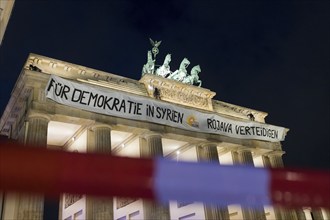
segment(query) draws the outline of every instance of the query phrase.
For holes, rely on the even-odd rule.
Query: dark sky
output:
[[[191,62],[190,67],[200,64],[202,71],[200,75],[204,87],[216,92],[215,99],[267,112],[266,123],[291,128],[283,144],[283,149],[288,153],[283,157],[286,166],[330,169],[330,119],[329,79],[330,71],[330,1],[210,1],[203,0],[131,1],[120,0],[104,1],[65,1],[61,0],[51,1],[16,1],[0,52],[0,114],[4,110],[14,84],[27,57],[30,52],[97,69],[135,79],[140,79],[141,68],[146,61],[146,52],[151,48],[148,37],[162,41],[157,63],[162,63],[167,52],[172,54],[171,70],[177,69],[182,59],[186,56]]]

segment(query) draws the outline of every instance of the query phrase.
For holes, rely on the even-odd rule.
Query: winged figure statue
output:
[[[150,42],[153,47],[152,49],[152,53],[153,53],[155,59],[156,56],[159,52],[158,46],[159,47],[162,41],[154,41],[150,38],[149,37]]]

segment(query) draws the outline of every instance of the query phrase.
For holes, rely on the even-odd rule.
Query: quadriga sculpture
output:
[[[201,69],[199,65],[194,66],[191,70],[191,75],[185,77],[182,82],[185,83],[193,85],[193,84],[198,83],[199,83],[198,86],[201,87],[202,82],[203,81],[199,80],[199,75],[198,75],[201,71]]]
[[[147,62],[148,63],[144,64],[142,71],[142,76],[148,73],[150,74],[154,74],[155,62],[156,61],[152,59],[152,56],[151,51],[148,51],[147,56]]]
[[[187,72],[186,68],[189,66],[190,62],[187,58],[184,58],[181,63],[180,66],[179,70],[177,70],[168,77],[168,79],[171,79],[176,80],[182,82],[185,77],[187,76]]]
[[[171,54],[167,54],[164,61],[163,65],[159,67],[156,71],[156,75],[157,75],[161,76],[165,78],[169,75],[171,74],[169,63],[171,62]]]

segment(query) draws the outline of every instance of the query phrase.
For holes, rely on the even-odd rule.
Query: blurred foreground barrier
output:
[[[43,193],[50,196],[62,193],[87,194],[105,196],[138,197],[151,199],[161,202],[166,202],[170,200],[176,200],[184,202],[191,202],[198,201],[206,203],[223,205],[234,204],[241,204],[242,206],[257,207],[261,205],[279,205],[287,207],[330,207],[330,171],[311,171],[292,169],[264,169],[245,166],[226,166],[210,163],[199,163],[177,162],[159,158],[151,159],[142,159],[118,157],[99,154],[87,154],[50,150],[34,147],[23,147],[16,144],[5,142],[0,142],[0,190],[9,191],[7,190]]]

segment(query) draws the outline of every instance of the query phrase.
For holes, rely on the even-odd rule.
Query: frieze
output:
[[[144,83],[147,89],[149,96],[160,99],[161,100],[170,102],[201,109],[213,111],[212,100],[216,93],[204,88],[194,86],[171,80],[152,74],[145,74],[140,80],[140,82]],[[157,94],[154,93],[157,91]]]
[[[65,199],[65,202],[64,207],[67,208],[73,204],[75,203],[82,198],[82,195],[74,194],[66,194],[64,195]]]
[[[189,103],[193,105],[191,106],[199,106],[204,108],[208,108],[208,102],[206,99],[193,94],[191,94],[187,95],[186,93],[182,92],[176,92],[176,91],[172,89],[168,89],[164,88],[166,89],[160,89],[160,95],[166,99],[164,100],[174,101],[172,100],[182,101],[185,103]]]
[[[116,208],[119,209],[124,207],[138,200],[139,199],[134,198],[124,197],[119,197],[121,198],[117,198],[116,202],[117,204]]]

